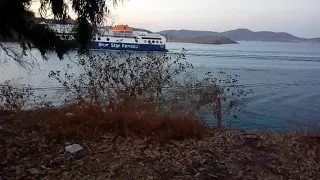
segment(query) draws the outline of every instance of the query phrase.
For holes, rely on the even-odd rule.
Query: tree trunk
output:
[[[216,117],[217,121],[217,126],[218,128],[222,128],[222,119],[221,104],[221,100],[219,96],[217,99],[217,104],[215,112]]]

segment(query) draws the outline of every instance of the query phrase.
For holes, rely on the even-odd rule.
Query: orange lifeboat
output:
[[[131,28],[127,25],[117,25],[113,27],[112,26],[111,30],[114,31],[125,33],[132,33],[132,32]]]

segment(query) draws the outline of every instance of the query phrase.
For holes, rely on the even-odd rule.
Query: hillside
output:
[[[170,42],[179,42],[190,43],[207,44],[237,44],[237,42],[225,37],[213,36],[206,36],[192,37],[188,37],[170,36],[166,36],[167,40]]]
[[[320,37],[318,38],[312,38],[307,40],[307,42],[314,43],[320,43]]]
[[[284,42],[300,42],[305,41],[305,39],[294,36],[288,33],[282,32],[261,31],[255,32],[251,31],[247,29],[237,29],[235,30],[228,31],[224,32],[218,34],[221,36],[223,36],[228,37],[234,40],[239,41],[245,40],[246,41],[265,41]]]
[[[180,42],[191,43],[210,44],[236,44],[237,42],[230,39],[226,37],[224,37],[217,35],[219,34],[218,32],[206,31],[186,30],[164,30],[166,31],[156,32],[166,37],[169,42]]]
[[[35,18],[34,20],[39,23],[41,22],[50,23],[56,23],[58,24],[63,22],[58,20],[52,19],[39,18]],[[66,22],[64,23],[69,24],[75,24],[76,22],[75,20],[71,19],[66,19]]]
[[[232,30],[223,32],[205,31],[183,30],[166,30],[158,32],[158,33],[167,37],[171,37],[174,38],[169,40],[172,41],[180,41],[182,38],[181,43],[182,42],[189,41],[190,37],[191,39],[203,37],[203,38],[200,39],[205,39],[204,37],[209,37],[212,39],[227,38],[228,38],[232,41],[258,41],[281,42],[303,42],[320,43],[320,38],[313,38],[309,39],[305,38],[297,37],[288,33],[284,32],[259,31],[255,32],[247,29],[235,29],[237,30]]]

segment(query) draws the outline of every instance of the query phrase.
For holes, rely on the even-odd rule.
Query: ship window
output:
[[[144,40],[145,43],[148,41]]]
[[[154,39],[152,42],[153,43],[155,43]]]
[[[156,43],[159,43],[159,41],[156,41]]]
[[[135,40],[135,42],[138,42],[138,40]]]
[[[99,40],[101,40],[100,36],[98,39]]]
[[[152,39],[161,40],[161,38],[148,37],[142,37],[142,39]]]
[[[107,41],[109,41],[109,38],[107,38]]]
[[[150,39],[148,42],[149,43],[151,43]]]

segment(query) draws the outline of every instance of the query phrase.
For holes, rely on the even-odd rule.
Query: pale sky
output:
[[[155,31],[170,29],[187,29],[198,30],[223,31],[241,28],[247,28],[254,31],[266,30],[278,32],[287,32],[300,37],[320,37],[320,0],[126,0],[115,9],[111,8],[113,15],[112,17],[116,24],[130,24],[128,26],[139,27]]]
[[[219,32],[241,28],[246,28],[255,31],[262,31],[287,32],[297,36],[309,38],[314,37],[320,37],[320,0],[123,0],[115,9],[111,5],[112,17],[107,25],[111,25],[114,20],[114,24],[128,24],[129,26],[143,28],[153,31],[176,29],[206,30]],[[107,0],[109,3],[113,0]]]

